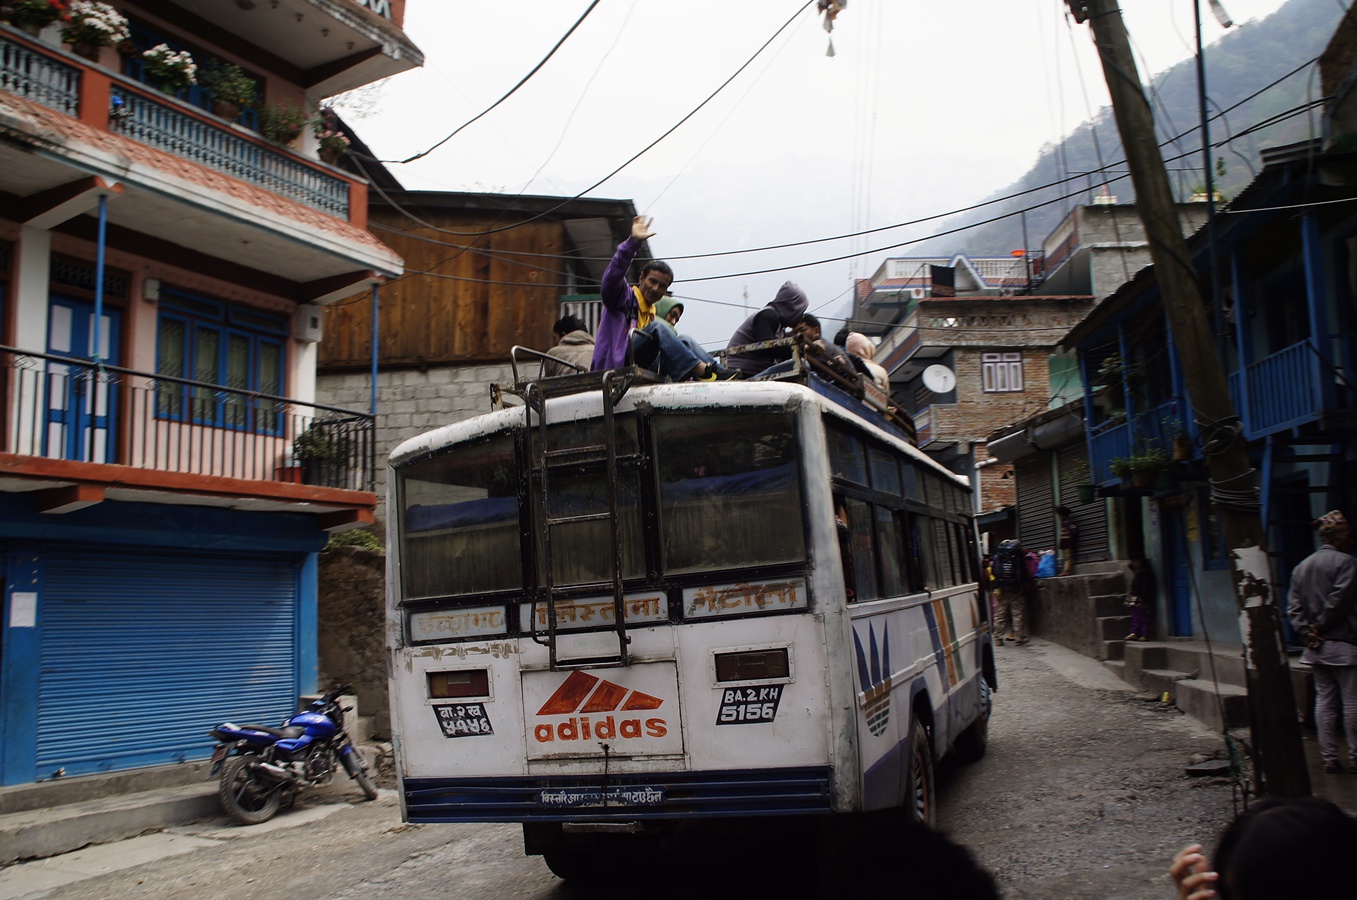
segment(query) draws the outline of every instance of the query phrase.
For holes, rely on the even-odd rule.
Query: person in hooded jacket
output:
[[[846,336],[843,346],[851,354],[859,358],[866,368],[876,386],[889,397],[891,391],[889,374],[885,368],[874,362],[875,346],[869,338],[859,332],[849,332]]]
[[[728,347],[736,347],[788,337],[788,333],[808,307],[808,296],[796,285],[789,281],[781,286],[774,298],[763,308],[749,316],[736,330],[728,343]],[[725,360],[728,366],[749,376],[757,375],[776,363],[791,359],[792,353],[790,346],[732,355]]]
[[[702,360],[681,340],[675,331],[656,317],[656,306],[665,296],[673,280],[673,272],[667,263],[653,259],[643,266],[639,284],[628,285],[627,273],[641,244],[656,234],[650,230],[651,219],[637,215],[633,220],[631,235],[618,246],[602,277],[601,296],[604,309],[597,332],[591,368],[595,372],[627,366],[629,350],[637,365],[657,371],[676,381],[692,379],[713,380],[730,377],[732,373],[721,364]],[[632,335],[633,327],[641,333]]]
[[[564,360],[573,365],[568,365],[544,360],[542,371],[544,377],[567,375],[589,370],[595,348],[594,339],[576,316],[572,314],[566,314],[552,327],[557,341],[553,348],[547,351],[548,355]]]

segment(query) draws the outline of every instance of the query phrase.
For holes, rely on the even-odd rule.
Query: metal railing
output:
[[[1315,398],[1315,359],[1308,341],[1301,341],[1246,366],[1249,413],[1247,420],[1251,436],[1261,436],[1314,418],[1317,414]]]
[[[73,117],[78,115],[81,72],[79,67],[66,64],[15,42],[0,37],[0,90],[20,96],[53,110]]]
[[[110,127],[139,141],[342,219],[349,219],[349,183],[246,138],[227,127],[217,125],[166,102],[160,101],[116,82],[112,89],[115,104],[121,103],[123,112],[115,119]]]
[[[1088,442],[1092,480],[1096,483],[1103,483],[1117,478],[1111,471],[1111,461],[1118,458],[1128,458],[1137,452],[1149,447],[1155,447],[1169,454],[1177,433],[1192,434],[1192,427],[1184,416],[1185,404],[1174,398],[1145,411],[1136,414],[1127,421],[1101,423],[1090,428]]]
[[[0,347],[7,398],[3,451],[17,455],[117,465],[166,472],[372,491],[375,481],[375,435],[373,415],[273,395],[9,347]]]

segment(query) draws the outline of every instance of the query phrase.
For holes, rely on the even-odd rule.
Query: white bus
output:
[[[761,816],[823,816],[904,807],[923,823],[934,819],[934,762],[950,751],[974,758],[984,754],[995,671],[987,608],[981,597],[969,484],[913,447],[903,430],[824,380],[624,385],[629,375],[553,378],[527,385],[528,405],[506,408],[408,440],[390,455],[388,626],[393,727],[403,816],[409,822],[516,822],[524,825],[525,845],[562,878],[592,878],[619,842],[658,832],[685,820]]]

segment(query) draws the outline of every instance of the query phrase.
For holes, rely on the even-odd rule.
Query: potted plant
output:
[[[321,160],[332,165],[337,164],[350,147],[350,140],[339,128],[339,122],[331,109],[323,109],[313,122],[313,132],[317,140],[318,155]]]
[[[91,60],[98,60],[100,48],[113,46],[130,39],[128,20],[109,4],[92,0],[75,0],[70,5],[61,33],[62,40],[71,46],[71,52]]]
[[[174,51],[164,42],[142,52],[144,70],[151,83],[164,92],[173,95],[197,82],[197,65],[188,51]]]
[[[213,113],[232,122],[240,115],[241,110],[254,105],[258,88],[256,81],[238,65],[212,60],[204,65],[198,79],[198,84],[211,94]]]
[[[1097,498],[1097,489],[1096,485],[1090,484],[1078,484],[1076,488],[1080,504],[1086,504],[1093,503]]]
[[[306,484],[338,487],[343,486],[351,460],[352,443],[347,434],[340,430],[341,426],[335,423],[315,422],[293,440],[293,457],[302,466],[302,478]]]
[[[46,27],[61,18],[66,13],[66,4],[61,0],[19,0],[7,6],[7,19],[12,25],[35,37]]]
[[[284,146],[289,145],[301,135],[308,121],[308,116],[305,109],[286,101],[278,103],[261,105],[258,109],[259,126],[261,135],[271,142]]]
[[[1161,473],[1166,472],[1169,464],[1169,456],[1162,448],[1155,446],[1147,446],[1138,450],[1130,457],[1128,462],[1133,486],[1140,488],[1147,488],[1152,486]]]

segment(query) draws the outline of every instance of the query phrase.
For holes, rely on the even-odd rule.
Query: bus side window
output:
[[[881,564],[881,594],[886,597],[895,597],[909,592],[906,577],[905,557],[895,511],[887,507],[875,506],[876,531],[879,542],[879,557]]]
[[[845,588],[845,599],[850,603],[856,601],[856,582],[853,561],[851,526],[849,520],[844,498],[836,494],[834,499],[835,521],[837,537],[839,543]]]
[[[939,523],[927,516],[917,515],[912,519],[917,538],[917,546],[922,560],[924,580],[928,590],[936,590],[946,586],[940,560],[938,555],[937,534]]]
[[[856,587],[856,596],[859,601],[876,599],[880,597],[875,566],[875,543],[873,534],[872,509],[868,503],[860,500],[849,498],[847,504],[851,534],[851,545]]]

